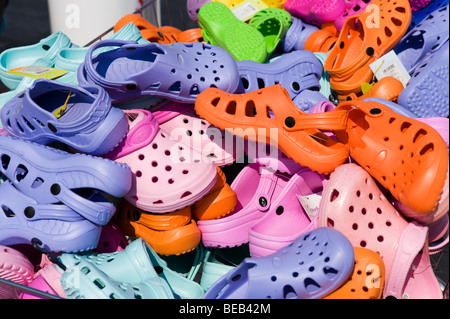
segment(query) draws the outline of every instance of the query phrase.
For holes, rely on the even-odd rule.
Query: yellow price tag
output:
[[[25,67],[21,67],[17,68],[7,71],[7,73],[19,75],[29,77],[36,79],[42,78],[47,79],[54,79],[59,77],[68,73],[68,71],[63,70],[49,67],[35,66],[27,66]]]
[[[363,82],[361,85],[361,90],[363,94],[365,94],[372,88],[374,84],[370,84],[366,82]],[[384,62],[383,60],[380,65],[378,67],[374,73],[372,78],[372,82],[374,81],[376,77],[376,73],[380,70],[381,66],[385,63]]]
[[[54,111],[53,112],[54,115],[58,118],[59,118],[65,114],[67,106],[67,104],[70,98],[72,91],[70,91],[68,96],[63,106],[60,107]]]
[[[254,15],[260,11],[268,8],[268,7],[263,1],[257,0],[244,0],[233,8],[232,9],[233,14],[239,19],[244,22],[250,20]]]

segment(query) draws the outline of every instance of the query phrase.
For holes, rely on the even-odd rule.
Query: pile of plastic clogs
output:
[[[185,9],[198,27],[184,31],[171,26],[156,27],[137,14],[126,15],[116,23],[111,37],[80,48],[59,31],[35,44],[8,49],[0,53],[0,80],[10,90],[0,94],[1,133],[0,138],[0,299],[30,299],[51,298],[90,299],[441,299],[446,297],[429,258],[447,248],[449,232],[448,170],[449,166],[449,17],[448,0],[288,0],[284,1],[188,0]]]

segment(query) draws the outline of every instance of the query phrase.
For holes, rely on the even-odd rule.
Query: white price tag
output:
[[[312,221],[319,209],[320,202],[322,198],[321,194],[313,194],[305,196],[297,195],[297,197],[300,203],[310,219]]]
[[[370,67],[375,76],[377,80],[379,80],[387,76],[395,78],[400,81],[405,88],[411,77],[408,72],[394,51],[391,51],[381,57],[381,58],[370,64]]]
[[[250,20],[253,16],[254,15],[260,11],[265,9],[269,7],[262,2],[258,0],[246,0],[241,3],[234,8],[232,10],[233,14],[240,20],[242,21],[246,21]]]

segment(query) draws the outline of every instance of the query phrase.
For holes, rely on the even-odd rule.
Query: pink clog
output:
[[[249,162],[254,162],[260,165],[265,167],[274,172],[285,173],[291,175],[299,171],[303,167],[292,159],[287,157],[286,155],[279,150],[276,146],[268,144],[255,142],[256,141],[245,141],[245,152],[247,155]]]
[[[319,26],[325,23],[333,22],[340,16],[344,14],[346,7],[345,0],[287,0],[283,5],[284,9],[294,16],[302,19],[307,23],[314,24]]]
[[[129,120],[129,132],[126,138],[111,152],[104,157],[129,165],[133,173],[131,190],[123,197],[131,204],[148,212],[157,213],[171,212],[191,205],[208,193],[215,183],[217,178],[217,169],[208,159],[186,145],[170,138],[169,134],[160,129],[157,121],[149,110],[134,109],[136,110],[124,110]]]
[[[37,272],[35,277],[28,287],[33,288],[39,291],[51,295],[47,297],[40,294],[36,294],[32,292],[22,292],[19,297],[21,299],[46,299],[51,298],[52,295],[56,297],[62,298],[66,297],[60,281],[61,275],[62,277],[62,272],[49,262],[48,264],[44,266]]]
[[[379,253],[385,264],[386,276],[383,298],[412,299],[442,299],[443,295],[438,281],[430,263],[428,248],[428,228],[415,222],[408,222],[390,203],[382,193],[374,180],[363,168],[356,164],[344,164],[337,168],[331,175],[325,187],[319,209],[319,227],[332,227],[342,232],[351,242],[353,246],[367,248]]]
[[[34,267],[25,255],[15,249],[8,246],[0,245],[0,278],[12,282],[22,285],[28,286],[33,279],[34,273]],[[16,299],[19,293],[17,289],[7,284],[0,283],[0,299]]]
[[[412,0],[408,1],[410,2],[412,12],[418,11],[419,10],[427,6],[431,1],[432,0]]]
[[[279,197],[284,187],[289,183],[289,178],[282,174],[276,173],[266,167],[253,163],[244,167],[239,173],[230,186],[236,193],[238,202],[233,212],[221,218],[212,220],[198,220],[198,226],[202,234],[203,246],[221,248],[239,246],[249,242],[248,233],[250,227],[265,215],[271,208],[274,202]]]
[[[350,17],[360,13],[361,12],[365,10],[372,0],[346,0],[346,8],[345,12],[334,21],[334,27],[335,25],[337,31],[340,32],[346,20]]]
[[[228,132],[218,129],[205,120],[197,116],[194,109],[194,105],[168,101],[158,106],[151,109],[153,115],[159,123],[161,129],[170,135],[171,138],[187,145],[207,158],[213,163],[220,167],[226,166],[235,162],[243,153],[243,148],[236,141],[237,137]]]
[[[249,229],[249,248],[252,257],[259,257],[266,256],[279,250],[287,245],[305,233],[317,228],[317,212],[325,180],[324,176],[305,167],[292,176],[279,195],[273,202],[268,212]]]

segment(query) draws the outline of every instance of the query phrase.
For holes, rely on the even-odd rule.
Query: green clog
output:
[[[263,35],[266,42],[268,55],[270,56],[276,49],[285,36],[287,31],[291,25],[292,21],[292,16],[286,11],[282,9],[274,8],[267,8],[269,9],[262,10],[257,13],[250,19],[249,24],[251,26],[258,30]]]
[[[211,2],[202,6],[198,14],[198,21],[202,31],[203,39],[211,44],[216,45],[228,51],[236,61],[247,60],[251,60],[262,63],[265,62],[268,57],[266,40],[260,32],[248,24],[238,19],[226,5],[220,2]]]

